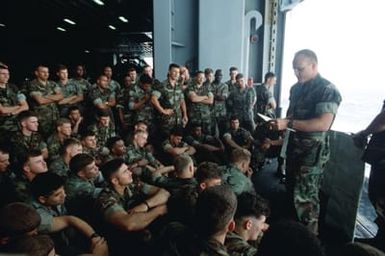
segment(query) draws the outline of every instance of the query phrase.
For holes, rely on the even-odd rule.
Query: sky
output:
[[[365,128],[379,111],[385,98],[385,79],[380,75],[385,72],[383,63],[385,59],[385,40],[383,24],[385,24],[385,0],[305,0],[287,13],[282,84],[282,102],[284,109],[283,114],[288,103],[289,89],[296,81],[292,67],[292,59],[296,51],[306,48],[314,50],[318,57],[320,74],[337,86],[341,93],[343,100],[332,129],[348,132],[356,132]]]

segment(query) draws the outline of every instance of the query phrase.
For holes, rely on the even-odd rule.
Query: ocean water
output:
[[[380,88],[369,89],[361,88],[339,88],[342,97],[342,101],[332,127],[333,130],[341,131],[347,133],[355,133],[366,128],[375,117],[381,110],[383,102],[385,98],[385,91]],[[289,102],[288,100],[289,94],[287,89],[283,91],[282,98],[282,103],[283,113],[286,113]]]

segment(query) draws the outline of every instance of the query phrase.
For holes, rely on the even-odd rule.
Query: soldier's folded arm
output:
[[[191,91],[188,96],[190,100],[194,103],[198,103],[203,101],[209,98],[207,97],[209,96],[198,96],[195,92]]]
[[[13,114],[21,107],[17,106],[9,106],[11,107],[2,106],[0,103],[0,115],[4,116],[12,114]]]
[[[32,98],[40,105],[44,105],[52,103],[56,102],[55,101],[55,100],[50,98],[46,96],[36,95],[31,95]]]
[[[212,105],[214,102],[214,98],[212,93],[211,93],[206,97],[208,98],[204,100],[201,102],[209,105]]]
[[[64,215],[64,216],[53,217],[52,227],[51,232],[57,232],[62,230],[68,227],[72,227],[84,234],[87,237],[91,237],[91,235],[95,233],[95,230],[87,223],[81,219],[75,216],[68,215]]]
[[[118,211],[111,213],[107,221],[119,228],[123,230],[130,231],[137,231],[142,230],[147,227],[150,223],[160,216],[167,212],[166,206],[163,205],[153,208],[146,212],[127,212],[123,210],[122,211]]]
[[[62,100],[63,98],[64,100],[64,96],[60,90],[58,91],[53,94],[45,95],[44,97],[48,99],[55,101],[53,102],[58,102]]]

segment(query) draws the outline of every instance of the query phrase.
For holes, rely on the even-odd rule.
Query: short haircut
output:
[[[179,65],[175,63],[171,63],[170,65],[169,63],[169,69],[168,67],[169,72],[172,68],[176,68],[180,69],[180,65]]]
[[[213,69],[209,68],[207,68],[204,70],[204,74],[207,75],[211,73],[214,73]]]
[[[85,131],[81,133],[81,140],[83,140],[87,137],[94,136],[96,136],[96,133],[94,131],[90,130],[85,130]]]
[[[244,75],[242,73],[238,73],[236,76],[236,80],[244,78]]]
[[[239,117],[235,115],[233,115],[230,117],[230,121],[239,120]]]
[[[118,141],[123,140],[122,138],[118,136],[114,136],[114,137],[109,138],[107,141],[105,146],[111,151],[111,150]]]
[[[38,71],[40,67],[41,68],[48,68],[48,66],[44,64],[39,64],[35,66],[35,71]]]
[[[320,242],[314,233],[312,233],[309,229],[299,222],[293,221],[284,220],[277,222],[270,225],[269,229],[265,232],[263,237],[258,248],[258,255],[265,256],[278,256],[285,255],[308,256],[323,256],[324,254]],[[279,241],[279,246],[277,246],[277,241]]]
[[[56,122],[56,127],[59,127],[63,125],[64,124],[71,124],[71,121],[67,118],[59,118]]]
[[[234,149],[231,154],[232,159],[232,163],[233,162],[250,161],[251,157],[251,152],[245,149]]]
[[[17,117],[19,123],[20,122],[21,122],[31,117],[37,117],[37,114],[34,112],[27,110],[25,111],[23,111],[19,113]]]
[[[170,135],[183,137],[184,132],[182,127],[177,127],[173,128],[170,132]]]
[[[258,218],[259,218],[263,215],[267,217],[268,217],[270,213],[270,209],[266,200],[257,194],[247,192],[243,192],[245,193],[240,194],[237,198],[238,203],[237,208],[235,215],[235,219],[242,219],[243,217],[247,217],[252,216]]]
[[[203,75],[205,74],[203,71],[199,70],[197,71],[196,71],[194,75],[197,76],[200,74],[204,74]]]
[[[217,69],[215,72],[215,76],[221,75],[222,76],[223,75],[222,70],[223,69]]]
[[[229,186],[221,185],[207,188],[199,195],[198,200],[196,206],[196,228],[199,235],[203,238],[209,238],[225,230],[230,221],[232,220],[236,209],[237,203],[236,197],[234,193]]]
[[[197,128],[202,128],[202,124],[199,122],[193,122],[191,125],[191,131]]]
[[[271,78],[276,77],[274,73],[272,72],[267,72],[264,77],[264,81],[266,82],[267,80]]]
[[[98,109],[97,112],[97,116],[100,117],[110,117],[110,114],[108,110],[104,109]]]
[[[231,72],[234,71],[238,71],[238,68],[234,66],[230,67],[229,71]]]
[[[32,194],[36,199],[41,196],[45,196],[48,197],[58,189],[64,186],[65,182],[64,178],[55,173],[49,172],[44,172],[46,173],[41,173],[39,174],[32,180],[31,185],[31,190]]]
[[[175,172],[178,174],[183,173],[190,164],[194,162],[193,161],[191,157],[189,155],[185,154],[180,154],[182,155],[177,156],[174,160],[173,164],[175,168]]]
[[[195,176],[198,183],[198,184],[210,179],[221,179],[221,172],[219,167],[218,164],[211,162],[202,162],[197,168]]]
[[[67,66],[66,66],[62,64],[60,64],[59,66],[58,64],[57,71],[58,72],[60,72],[62,70],[68,70]]]
[[[139,79],[140,83],[143,84],[151,84],[153,83],[153,79],[148,75],[146,74],[142,74]]]
[[[96,160],[90,155],[85,153],[81,153],[76,155],[70,160],[69,164],[70,172],[76,174],[82,170],[87,166],[93,163]]]
[[[117,158],[112,160],[111,160],[102,165],[101,170],[103,176],[108,183],[110,183],[112,175],[116,173],[123,164],[125,163],[123,159],[119,158]]]
[[[314,51],[313,51],[309,49],[305,49],[301,50],[295,53],[295,58],[297,58],[299,56],[303,56],[307,59],[310,60],[311,63],[315,63],[316,64],[318,63],[318,59],[317,56]]]
[[[63,145],[61,145],[60,150],[60,155],[63,155],[66,151],[67,148],[71,146],[77,145],[81,145],[81,143],[78,139],[74,138],[68,138],[64,140]]]
[[[68,114],[69,114],[73,111],[79,110],[77,111],[81,112],[79,107],[75,105],[71,106],[70,106],[68,110]]]
[[[29,160],[31,158],[41,156],[43,154],[41,150],[37,149],[33,149],[31,150],[30,150],[20,156],[20,161],[18,162],[22,165],[26,164]]]
[[[39,226],[41,221],[41,218],[37,211],[31,206],[25,203],[19,202],[14,202],[16,203],[11,203],[1,208],[0,213],[0,236],[17,236],[22,235],[33,230]]]
[[[54,243],[50,236],[48,235],[44,235],[40,234],[38,235],[28,236],[24,236],[20,238],[17,239],[10,244],[9,252],[14,253],[19,253],[23,255],[36,256],[44,256],[49,255],[49,254],[54,248]]]

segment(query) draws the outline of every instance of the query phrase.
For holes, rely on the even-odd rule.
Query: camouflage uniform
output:
[[[113,212],[126,211],[133,207],[133,205],[135,202],[135,197],[132,191],[127,187],[125,190],[124,195],[119,195],[111,186],[104,187],[97,198],[97,202],[98,210],[100,210],[104,218],[108,220]]]
[[[270,117],[275,118],[275,116],[274,109],[268,108],[269,104],[270,104],[275,101],[271,91],[266,87],[267,86],[263,84],[255,87],[255,89],[257,97],[257,101],[254,107],[254,117],[257,121],[258,120],[257,115],[258,117],[257,113],[259,113]]]
[[[99,126],[101,125],[96,124],[89,126],[88,129],[89,130],[94,132],[96,136],[97,142],[98,147],[101,148],[105,147],[107,140],[112,137],[116,136],[115,130],[111,122],[110,123],[109,127]]]
[[[148,92],[144,91],[139,85],[135,85],[129,92],[129,110],[132,111],[134,116],[133,119],[134,124],[135,124],[139,121],[144,121],[148,123],[151,126],[153,119],[154,110],[150,100],[150,98],[141,108],[134,110],[134,104],[141,100],[141,99],[147,95],[151,96],[151,90]]]
[[[251,245],[240,236],[234,232],[230,232],[226,234],[225,245],[229,254],[233,256],[253,256],[257,255],[257,249]]]
[[[102,229],[104,235],[108,241],[110,247],[113,251],[112,255],[127,255],[127,248],[129,248],[131,254],[138,255],[151,255],[146,253],[150,248],[147,242],[149,239],[149,231],[147,230],[133,232],[129,232],[119,229],[110,223],[111,217],[112,214],[118,212],[126,212],[131,209],[140,202],[142,202],[140,195],[126,187],[123,195],[118,194],[111,186],[107,186],[100,192],[96,202],[97,209],[99,212],[102,218],[100,222],[103,226]]]
[[[31,203],[33,200],[32,194],[30,188],[30,181],[23,175],[19,175],[21,176],[18,176],[14,179],[13,184],[14,191],[11,191],[14,193],[16,201],[28,203]]]
[[[223,167],[222,179],[222,183],[231,187],[231,188],[237,196],[245,192],[251,193],[255,193],[255,190],[250,178],[246,176],[242,173],[240,169],[233,164],[231,164],[224,168]]]
[[[50,163],[49,168],[50,171],[59,175],[59,176],[66,177],[68,176],[70,172],[69,165],[64,161],[63,157],[60,156],[55,159]]]
[[[43,137],[47,138],[55,129],[54,128],[59,117],[59,112],[58,108],[57,103],[51,103],[43,105],[39,105],[37,102],[32,99],[31,107],[36,113],[38,117],[39,123],[39,128],[43,136]],[[32,96],[43,96],[52,95],[57,93],[61,91],[60,87],[56,83],[52,81],[47,81],[46,85],[41,84],[38,80],[34,79],[36,80],[31,81],[29,90],[29,94],[32,98]]]
[[[174,157],[170,154],[168,152],[169,149],[174,148],[169,139],[168,139],[164,141],[163,142],[161,145],[161,149],[163,150],[163,154],[164,158],[160,160],[166,165],[172,165],[174,160]],[[188,144],[183,141],[181,143],[175,146],[176,147],[180,148],[189,146]],[[193,158],[193,161],[195,161],[194,157],[193,156],[189,156]]]
[[[21,157],[27,154],[28,151],[35,150],[42,150],[47,148],[47,145],[43,140],[40,134],[36,132],[33,132],[31,136],[26,136],[20,131],[18,131],[12,135],[11,138],[12,152],[11,156],[13,157],[13,162],[16,161],[20,160]]]
[[[93,110],[91,114],[91,119],[96,119],[96,111],[95,106],[98,104],[106,102],[112,99],[116,99],[116,95],[114,91],[113,91],[109,88],[103,91],[96,85],[97,86],[94,85],[88,96],[88,100],[89,100],[88,104],[90,108],[89,110]],[[111,123],[114,124],[114,116],[112,111],[110,108],[106,110],[110,113],[109,114],[111,119]]]
[[[201,124],[203,132],[207,134],[211,134],[211,105],[199,102],[194,103],[189,100],[188,109],[189,118],[189,122],[192,124]],[[189,96],[193,93],[194,93],[198,96],[204,96],[213,97],[213,95],[211,91],[210,90],[210,84],[205,84],[200,87],[199,87],[194,83],[193,85],[188,88],[188,92],[187,92]]]
[[[148,161],[150,165],[156,168],[160,167],[160,165],[159,163],[151,153],[146,150],[147,149],[136,147],[132,142],[131,144],[127,146],[127,152],[125,156],[125,161],[126,159],[128,164],[132,164],[140,160],[144,159]]]
[[[83,95],[83,91],[79,84],[73,81],[73,80],[69,80],[68,79],[67,84],[61,84],[60,81],[58,83],[62,91],[64,98],[70,97],[76,95],[76,96],[80,96]],[[67,116],[69,107],[73,105],[78,105],[76,104],[65,104],[61,105],[58,105],[60,111],[60,115],[63,117]]]
[[[319,210],[319,190],[324,168],[329,158],[330,153],[328,132],[305,132],[298,131],[290,134],[287,152],[287,166],[286,166],[288,190],[293,196],[294,204],[299,220],[315,233],[317,233]],[[303,84],[296,83],[291,89],[290,94],[290,103],[287,116],[296,120],[308,120],[316,117],[324,113],[329,113],[336,114],[341,98],[340,94],[334,85],[319,75],[318,74],[315,78]]]
[[[123,120],[124,124],[128,127],[129,131],[134,125],[134,116],[133,111],[130,110],[129,107],[130,91],[134,88],[131,86],[127,87],[127,86],[123,88],[120,95],[117,100],[118,100],[116,108],[121,110],[123,114]]]
[[[69,212],[86,220],[92,219],[91,214],[94,205],[94,201],[97,197],[101,190],[100,188],[96,188],[94,182],[89,180],[86,180],[78,176],[78,175],[74,173],[70,174],[65,185],[66,196],[67,195],[65,204]]]
[[[223,162],[223,151],[217,150],[219,151],[210,151],[202,147],[199,146],[202,144],[206,144],[211,145],[217,147],[221,147],[218,143],[219,139],[215,137],[210,135],[203,134],[199,137],[190,135],[186,137],[185,141],[190,145],[192,145],[196,150],[197,151],[195,155],[196,158],[198,163],[200,163],[206,161],[214,162],[219,164]]]
[[[160,104],[163,108],[170,109],[174,109],[174,115],[168,116],[158,113],[158,117],[160,122],[160,128],[167,136],[173,128],[177,126],[182,126],[182,111],[180,106],[182,101],[184,101],[184,95],[181,87],[178,82],[174,87],[170,84],[168,80],[165,80],[160,87],[153,91],[152,95],[158,98]]]
[[[176,177],[168,177],[163,175],[159,175],[159,176],[152,177],[152,178],[148,183],[155,186],[166,189],[168,191],[173,195],[178,195],[183,190],[194,190],[197,186],[197,182],[194,178],[184,179]]]
[[[251,137],[252,137],[250,132],[245,129],[241,127],[240,127],[236,130],[232,130],[232,129],[223,135],[224,138],[229,138],[231,139],[240,146],[248,149],[249,147],[250,149],[250,142]]]
[[[228,256],[231,254],[228,254],[226,247],[222,244],[213,239],[211,240],[202,239],[202,240],[198,242],[197,247],[197,254],[193,254],[193,255],[206,256]]]
[[[253,108],[256,100],[256,96],[255,92],[253,88],[248,88],[242,89],[238,87],[229,95],[228,101],[228,105],[231,110],[231,115],[234,115],[238,117],[240,122],[241,126],[245,128],[252,133],[255,127],[254,121]]]
[[[237,87],[236,83],[233,84],[231,80],[229,80],[224,83],[227,84],[229,93],[230,96],[233,92],[234,92]]]
[[[226,105],[226,100],[224,101],[217,100],[215,99],[213,108],[214,116],[215,119],[219,130],[219,134],[222,135],[228,128],[228,119]],[[212,86],[214,97],[215,98],[216,96],[223,97],[227,99],[229,95],[229,89],[227,84],[225,83],[218,83],[212,82]]]
[[[17,87],[15,85],[11,84],[7,84],[5,88],[0,88],[0,105],[4,107],[11,107],[16,106],[20,102],[26,101],[26,96],[18,91]],[[0,133],[1,133],[3,137],[5,133],[13,132],[17,131],[17,124],[16,115],[11,115],[3,116],[5,115],[0,115]]]
[[[68,80],[72,83],[76,83],[86,98],[90,90],[92,85],[91,84],[89,81],[83,78],[79,79],[77,79],[73,78]]]
[[[109,82],[109,86],[108,87],[117,97],[119,96],[121,92],[121,88],[120,84],[116,81],[111,79]]]
[[[50,159],[52,159],[58,156],[59,156],[61,147],[62,147],[63,143],[60,139],[56,132],[49,137],[48,137],[47,141],[49,154]]]

